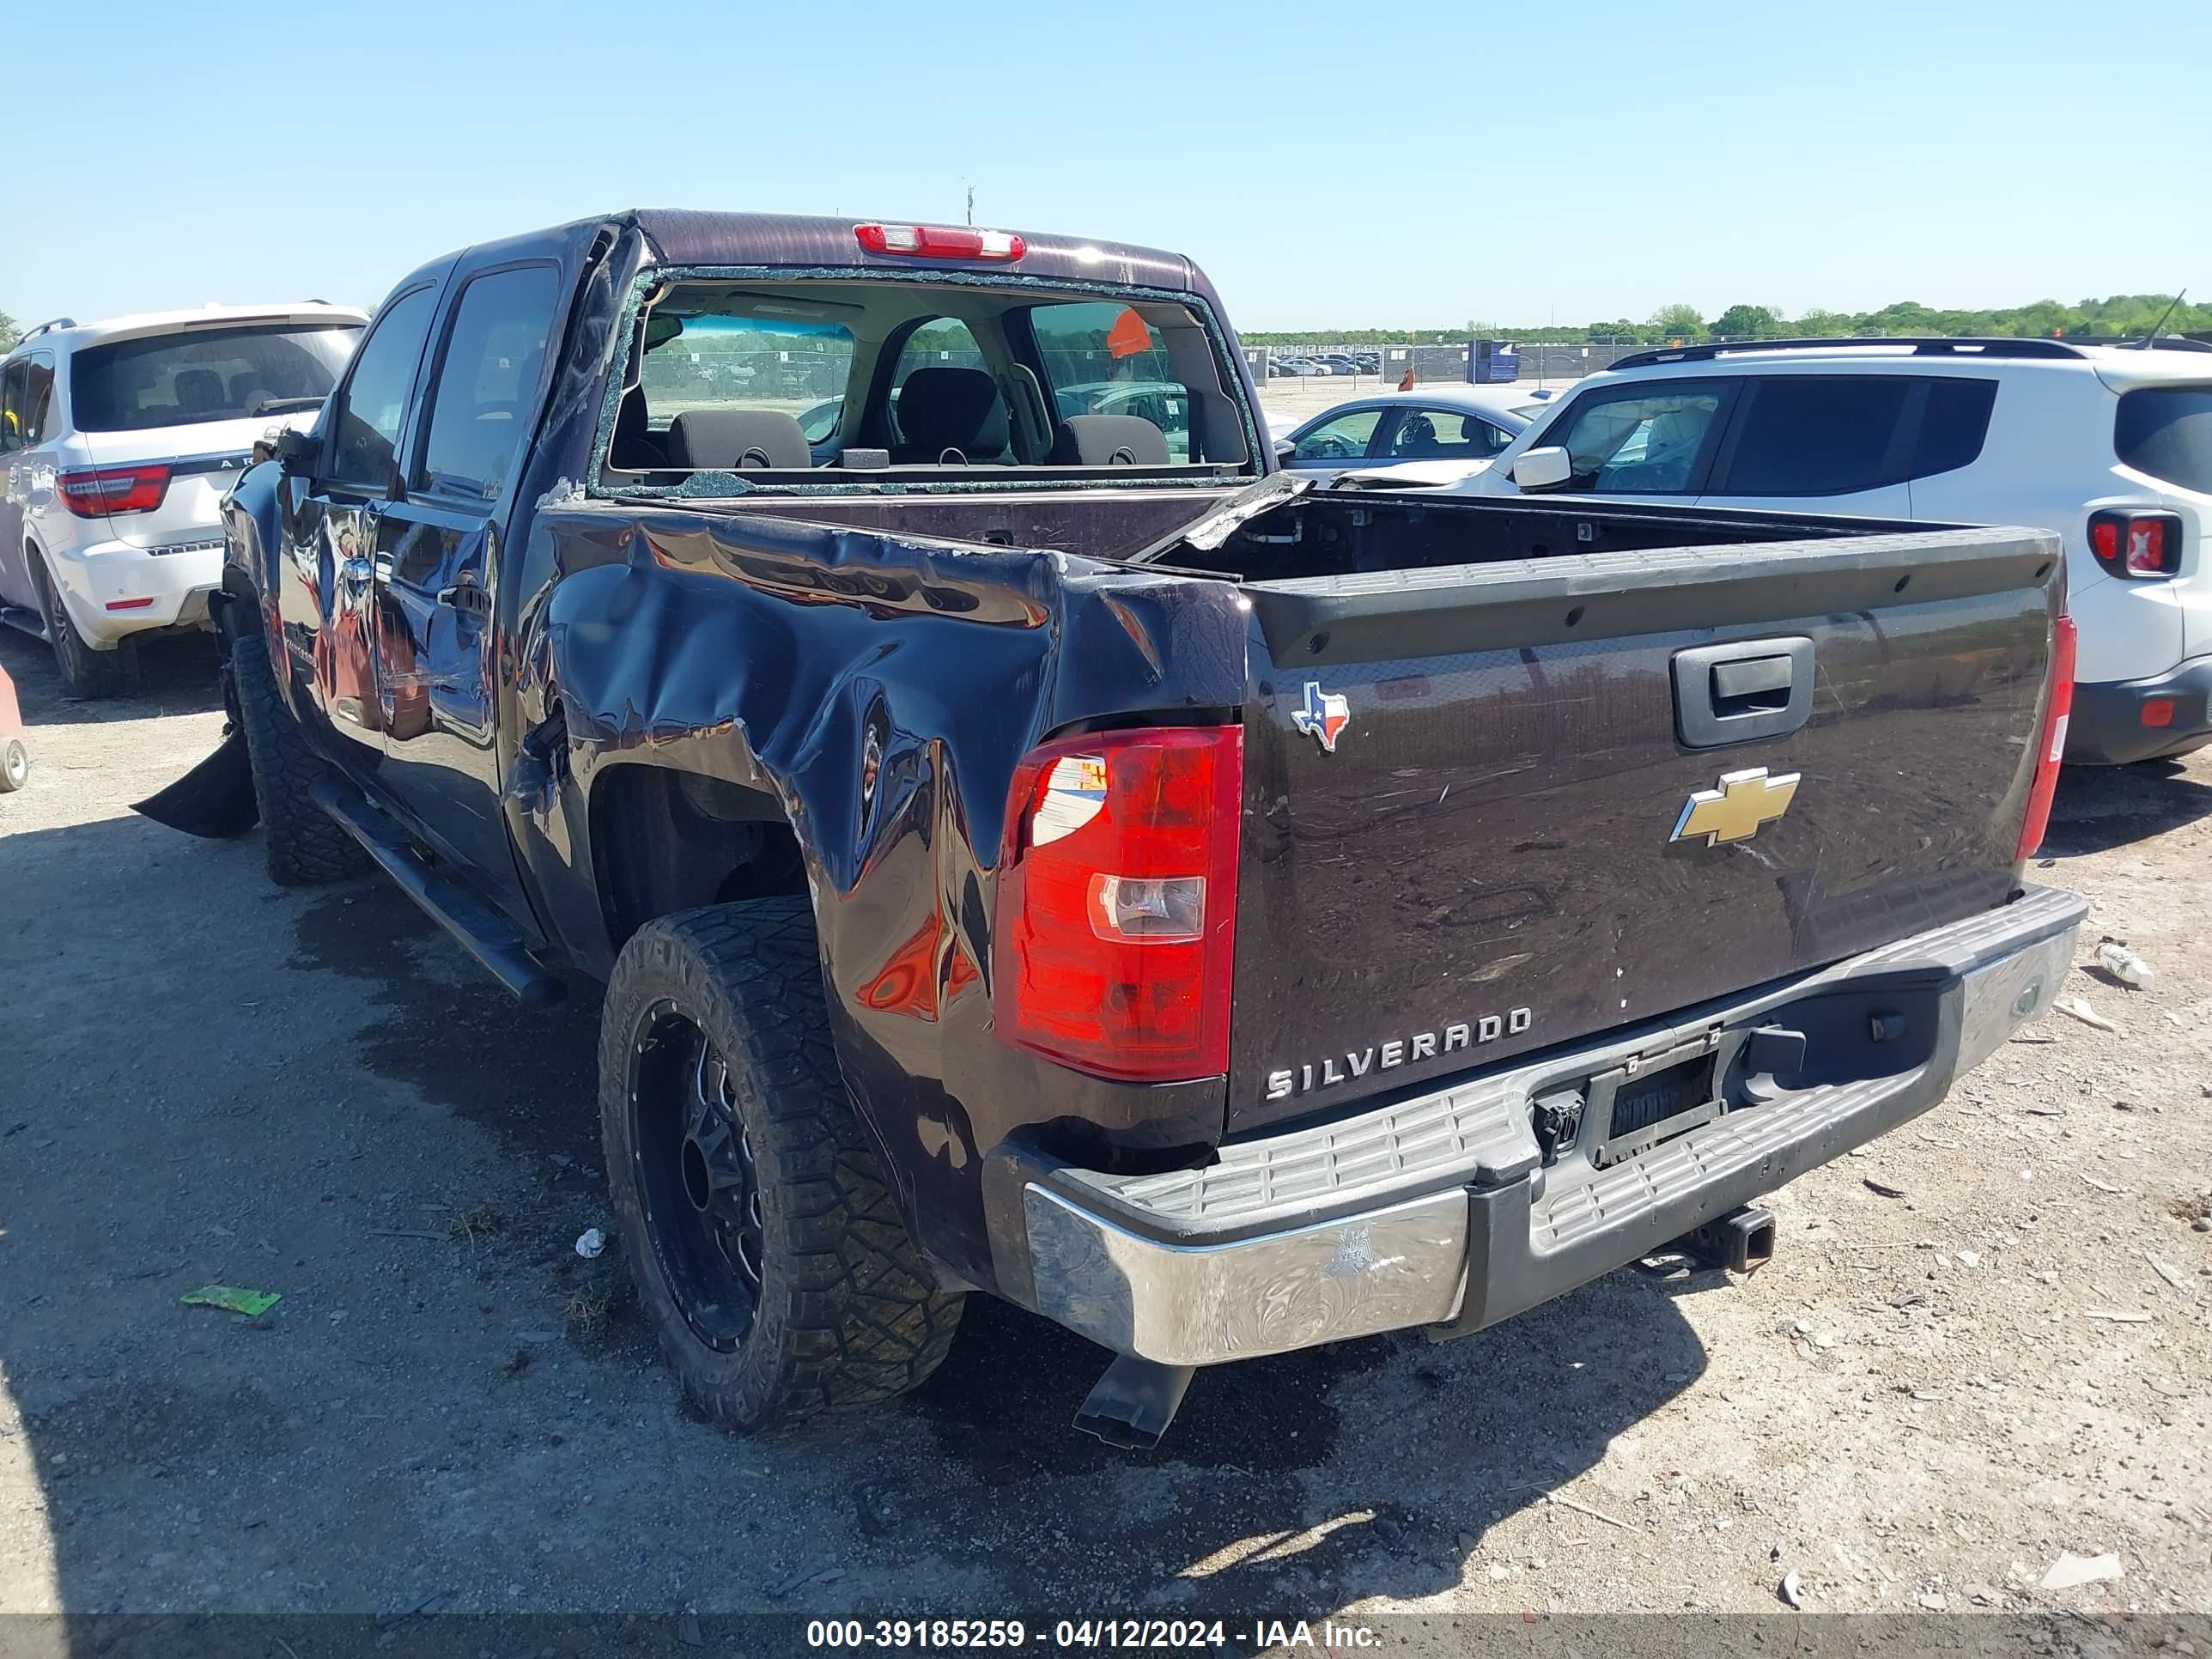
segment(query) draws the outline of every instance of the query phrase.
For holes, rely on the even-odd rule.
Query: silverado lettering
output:
[[[1310,1062],[1267,1073],[1266,1099],[1274,1101],[1365,1077],[1374,1069],[1393,1070],[1412,1060],[1419,1061],[1528,1031],[1534,1023],[1532,1010],[1522,1006],[1502,1015],[1486,1015],[1470,1024],[1455,1024],[1343,1054],[1351,1079],[1337,1070],[1335,1055],[1323,1059],[1318,1069]]]

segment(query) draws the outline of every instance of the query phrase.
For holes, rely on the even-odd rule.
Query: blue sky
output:
[[[20,319],[310,295],[372,304],[409,268],[451,246],[641,203],[958,221],[971,183],[981,223],[1164,245],[1195,257],[1243,327],[1510,325],[1645,316],[1664,302],[1864,309],[1901,298],[1961,307],[2212,286],[2212,106],[2201,84],[2212,52],[2212,3],[2151,0],[2104,10],[2021,0],[1529,4],[1089,3],[763,5],[303,0],[224,9],[160,0],[94,0],[90,6],[13,5],[3,31],[14,161],[0,164],[0,307]]]

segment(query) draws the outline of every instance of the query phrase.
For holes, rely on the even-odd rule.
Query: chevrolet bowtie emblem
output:
[[[1682,810],[1669,840],[1674,843],[1703,836],[1707,847],[1746,840],[1756,835],[1764,825],[1782,817],[1789,808],[1801,779],[1797,773],[1771,777],[1766,769],[1761,768],[1723,775],[1718,789],[1693,791]]]

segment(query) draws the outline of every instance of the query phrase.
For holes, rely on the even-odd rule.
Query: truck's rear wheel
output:
[[[311,748],[279,692],[258,616],[251,606],[228,605],[225,611],[246,612],[229,632],[229,665],[240,723],[245,734],[270,875],[281,885],[303,885],[337,880],[363,870],[368,863],[357,843],[312,800],[310,789],[327,765]]]
[[[30,566],[47,634],[67,693],[74,698],[88,701],[136,694],[141,684],[136,640],[126,638],[111,650],[96,650],[78,634],[41,558],[33,555]]]
[[[21,789],[29,779],[29,759],[27,749],[20,740],[10,738],[0,746],[0,793],[11,793]]]
[[[830,1036],[811,913],[805,897],[779,897],[694,911],[652,921],[627,943],[609,980],[600,1042],[600,1100],[606,1164],[622,1249],[647,1317],[690,1397],[708,1417],[739,1431],[888,1399],[922,1382],[944,1358],[957,1325],[963,1297],[941,1291],[908,1235],[840,1073]]]

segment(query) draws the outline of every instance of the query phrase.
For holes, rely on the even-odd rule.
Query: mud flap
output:
[[[182,777],[149,799],[132,805],[132,810],[156,822],[194,836],[227,840],[245,835],[258,823],[258,814],[245,736],[234,721],[228,725],[220,748]]]

